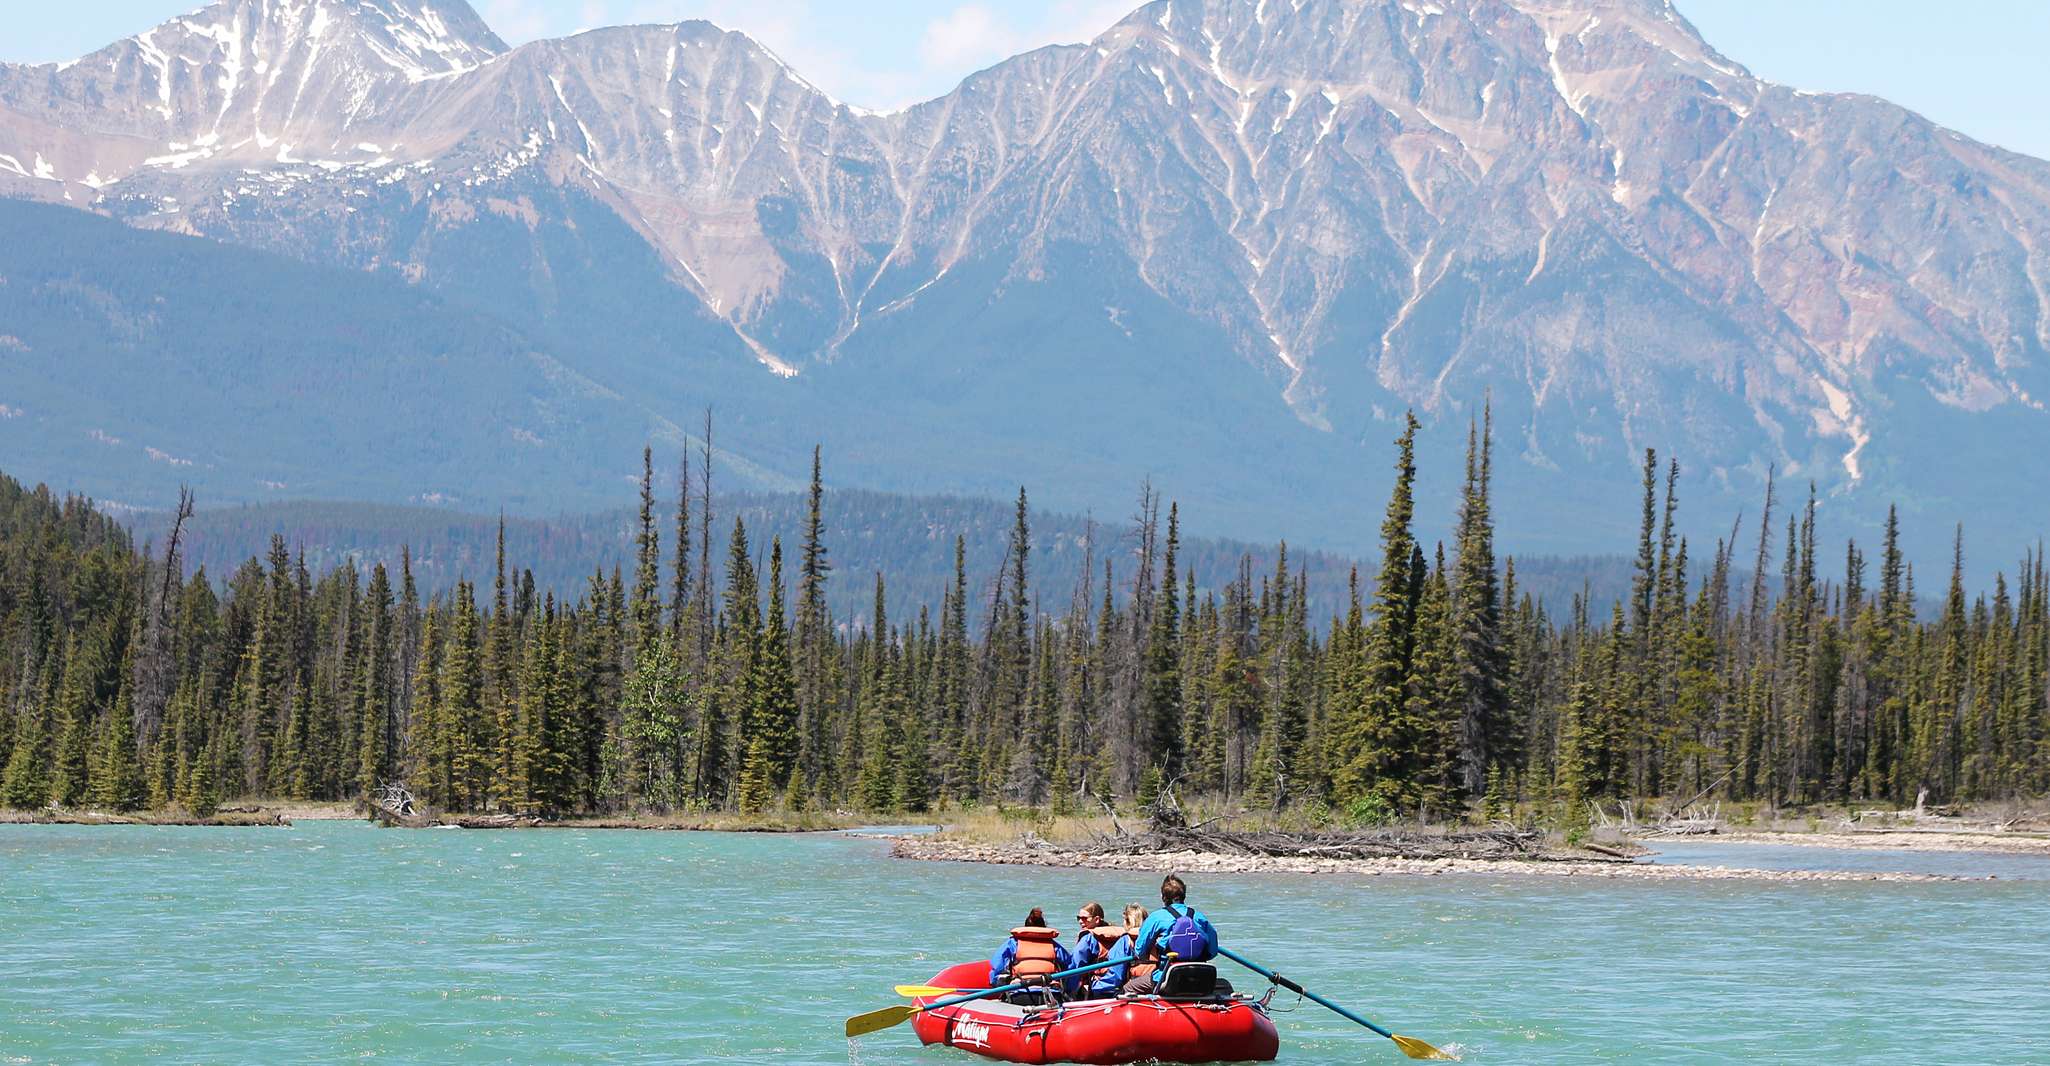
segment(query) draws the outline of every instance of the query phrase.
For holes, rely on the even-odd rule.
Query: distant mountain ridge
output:
[[[203,504],[185,528],[186,564],[224,582],[246,561],[264,557],[274,534],[318,572],[348,560],[365,573],[378,561],[395,570],[406,549],[423,596],[446,592],[460,579],[486,586],[493,579],[496,518],[422,506],[295,501],[240,507],[209,507]],[[823,507],[829,563],[828,604],[834,618],[858,623],[872,611],[875,573],[887,575],[891,616],[915,620],[920,607],[936,609],[952,580],[954,536],[964,537],[970,595],[984,606],[999,572],[1015,511],[1004,502],[843,490],[825,493]],[[534,573],[537,589],[573,599],[586,591],[591,574],[619,571],[631,582],[635,514],[629,507],[547,519],[507,518],[508,566]],[[1035,510],[1031,517],[1035,595],[1046,612],[1057,613],[1086,587],[1092,607],[1102,598],[1103,564],[1111,562],[1118,603],[1129,603],[1137,545],[1131,524]],[[1568,558],[1517,558],[1517,594],[1530,594],[1556,617],[1567,615],[1576,594],[1599,606],[1625,598],[1631,585],[1630,559],[1622,554]],[[807,501],[803,493],[716,494],[713,581],[722,586],[732,520],[744,520],[762,574],[772,537],[780,537],[793,558],[801,541]],[[1185,527],[1178,562],[1204,594],[1236,578],[1242,557],[1257,581],[1274,573],[1279,546],[1208,537]],[[1310,623],[1320,630],[1344,615],[1349,573],[1358,561],[1335,553],[1288,548],[1289,569],[1308,578]],[[171,516],[157,511],[121,515],[138,544],[163,541]],[[671,515],[662,515],[664,567],[673,553]]]
[[[1712,524],[1760,499],[1767,470],[1817,484],[1842,522],[1865,525],[1896,500],[1925,540],[1963,516],[2004,542],[2033,535],[2032,519],[1984,508],[2015,469],[2039,475],[2050,417],[2050,164],[1980,145],[1872,97],[1805,93],[1764,83],[1713,50],[1664,0],[1155,0],[1087,44],[1039,49],[972,76],[948,96],[883,116],[838,104],[749,38],[702,23],[612,28],[508,49],[461,0],[226,0],[67,65],[0,66],[0,195],[53,201],[333,266],[385,271],[501,320],[579,377],[674,419],[713,403],[732,447],[771,478],[797,475],[811,443],[823,440],[849,485],[998,494],[1022,480],[1064,509],[1120,502],[1147,471],[1231,532],[1357,546],[1371,539],[1394,419],[1415,406],[1428,422],[1427,453],[1442,474],[1486,396],[1495,403],[1505,519],[1543,550],[1605,549],[1629,524],[1639,450],[1654,446],[1687,464],[1689,509]],[[589,472],[546,443],[530,485],[573,497]],[[247,480],[220,486],[234,498],[263,498]],[[79,428],[75,410],[41,412]]]

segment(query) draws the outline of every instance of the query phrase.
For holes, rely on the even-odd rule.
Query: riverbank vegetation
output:
[[[30,810],[0,810],[0,824],[124,825],[281,827],[292,825],[291,819],[273,808],[261,806],[227,806],[200,815],[173,804],[163,809],[113,812],[91,807],[77,808],[43,807]]]
[[[552,817],[832,811],[919,812],[1017,806],[1063,815],[1151,805],[1162,792],[1312,826],[1544,816],[1570,823],[1614,801],[1910,805],[2038,795],[2050,788],[2050,586],[2040,554],[1976,594],[1964,588],[1961,532],[1938,611],[1918,616],[1916,580],[1890,525],[1881,543],[1826,552],[1817,541],[1814,490],[1790,509],[1770,492],[1756,529],[1697,547],[1676,532],[1678,466],[1647,452],[1633,582],[1626,598],[1549,608],[1519,586],[1514,560],[1495,557],[1489,427],[1473,426],[1455,539],[1429,546],[1414,536],[1414,420],[1399,439],[1377,573],[1352,575],[1335,618],[1311,618],[1309,579],[1281,546],[1273,569],[1198,573],[1181,558],[1179,508],[1144,488],[1131,528],[1104,535],[1072,588],[1035,584],[1033,531],[1021,489],[997,581],[971,587],[957,538],[953,579],[909,618],[889,614],[885,574],[835,575],[816,460],[804,532],[790,550],[712,512],[710,451],[678,472],[670,504],[645,460],[631,573],[593,571],[579,589],[543,588],[501,548],[486,581],[423,597],[408,555],[312,572],[282,537],[229,574],[187,573],[180,550],[181,507],[161,545],[140,545],[87,501],[0,483],[0,806],[212,811],[224,795],[346,801],[399,781],[431,809]],[[873,585],[866,616],[836,620],[825,607],[829,581]]]

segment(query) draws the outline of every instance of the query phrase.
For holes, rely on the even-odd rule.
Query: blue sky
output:
[[[2050,37],[2050,0],[1676,0],[1713,46],[1765,78],[1804,89],[1866,92],[1891,99],[1976,138],[2050,159],[2050,67],[2041,54]],[[1138,5],[1139,0],[619,0],[471,0],[501,34],[514,43],[601,25],[702,18],[747,31],[769,45],[813,82],[848,103],[886,109],[944,93],[966,74],[1033,46],[1086,39]],[[196,6],[199,0],[98,0],[69,4],[8,0],[0,3],[0,60],[33,61],[69,59]]]

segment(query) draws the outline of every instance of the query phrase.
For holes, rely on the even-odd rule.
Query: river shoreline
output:
[[[612,830],[778,834],[836,832],[876,824],[859,818],[835,816],[804,816],[793,819],[787,817],[712,814],[592,816],[558,819],[504,813],[425,815],[400,817],[378,809],[367,818],[359,811],[351,816],[360,820],[370,820],[390,829],[544,830]]]
[[[1066,846],[1028,837],[1012,839],[948,835],[949,826],[936,826],[939,836],[889,836],[895,857],[914,860],[1130,870],[1382,874],[1510,873],[1544,876],[1656,879],[1688,878],[1777,880],[1923,881],[1978,880],[1970,877],[1843,870],[1797,871],[1734,868],[1696,864],[1650,864],[1625,861],[1623,854],[1658,849],[1659,845],[1800,847],[1839,850],[2050,856],[2050,833],[1976,826],[1862,829],[1725,829],[1719,833],[1613,838],[1615,859],[1559,850],[1517,858],[1466,858],[1437,855],[1348,857],[1242,855],[1168,846],[1153,852],[1098,853],[1085,844]],[[451,815],[408,821],[411,828],[619,830],[788,834],[861,830],[902,820],[865,818],[843,813],[799,816],[718,814],[622,815],[548,819],[502,815]],[[87,808],[0,809],[0,825],[137,825],[227,827],[289,827],[300,821],[355,821],[367,818],[361,804],[239,801],[202,818],[177,809],[115,813]]]
[[[1619,861],[1365,858],[1355,859],[1226,855],[1191,851],[1168,851],[1138,854],[1106,854],[1025,843],[1003,844],[974,843],[930,837],[900,837],[892,844],[892,857],[908,860],[1152,872],[1290,874],[1377,876],[1501,875],[1659,881],[1684,880],[1732,880],[1786,882],[1883,882],[1916,883],[1983,881],[1992,878],[1844,870],[1770,870],[1691,865],[1657,865]]]
[[[380,821],[389,827],[420,829],[455,828],[486,830],[532,829],[763,833],[776,834],[834,832],[881,824],[872,820],[842,815],[760,816],[719,814],[594,816],[563,819],[547,819],[507,814],[456,814],[427,816],[405,820],[370,818],[361,805],[348,803],[272,802],[246,802],[222,807],[210,816],[196,816],[177,808],[119,813],[90,808],[43,807],[32,810],[0,808],[0,825],[140,825],[200,827],[289,827],[298,822],[351,821]]]
[[[1879,850],[1966,853],[1978,852],[2050,856],[2050,834],[2001,832],[1986,830],[1928,830],[1884,829],[1855,831],[1727,831],[1719,833],[1669,837],[1640,838],[1640,842],[1655,848],[1661,842],[1710,845],[1724,844],[1735,845],[1795,846],[1849,850]]]
[[[0,809],[0,824],[194,826],[217,827],[291,827],[293,819],[277,809],[262,807],[232,807],[221,809],[210,815],[198,816],[176,810],[145,811],[122,814],[89,809],[43,808],[34,810]]]

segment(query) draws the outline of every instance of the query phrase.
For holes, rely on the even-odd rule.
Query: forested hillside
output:
[[[427,294],[394,274],[325,267],[185,236],[143,232],[75,211],[0,198],[0,447],[12,468],[76,477],[102,498],[132,502],[162,499],[158,492],[183,480],[216,499],[359,498],[456,503],[484,499],[529,513],[604,506],[631,475],[633,453],[647,440],[674,452],[687,439],[682,429],[640,399],[600,387],[560,362],[554,350],[489,314]],[[720,452],[730,483],[798,488],[803,482],[768,477],[739,454]],[[580,474],[542,487],[546,466],[565,461]]]
[[[1414,425],[1400,438],[1375,581],[1349,580],[1331,620],[1312,619],[1311,572],[1281,551],[1270,565],[1192,563],[1174,502],[1143,497],[1124,552],[1096,552],[1075,587],[1048,587],[1041,567],[1048,547],[1021,491],[986,589],[969,580],[965,537],[952,540],[953,573],[930,608],[891,610],[890,576],[837,570],[816,469],[801,528],[767,545],[745,515],[706,514],[703,473],[666,500],[646,460],[629,570],[594,572],[581,588],[546,592],[520,558],[497,552],[488,580],[425,596],[410,559],[312,569],[281,538],[226,576],[185,568],[179,520],[150,556],[82,501],[0,484],[0,799],[10,805],[211,806],[224,794],[344,800],[397,780],[442,809],[534,812],[845,807],[876,811],[996,803],[1072,806],[1103,795],[1145,799],[1165,782],[1255,807],[1320,804],[1361,818],[1408,812],[1448,817],[1530,800],[1575,811],[1586,798],[1715,796],[1780,803],[2002,797],[2050,788],[2050,587],[2038,555],[1976,594],[1963,587],[1961,531],[1939,613],[1917,619],[1914,576],[1895,539],[1828,552],[1815,538],[1815,496],[1768,502],[1754,542],[1693,546],[1675,533],[1677,466],[1646,453],[1632,585],[1624,598],[1548,612],[1494,552],[1491,445],[1485,422],[1471,435],[1453,544],[1416,540]],[[836,583],[869,592],[873,609],[855,625],[837,625],[826,605]]]

